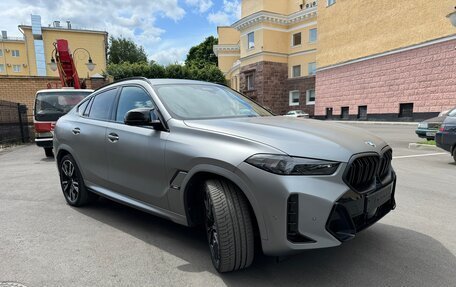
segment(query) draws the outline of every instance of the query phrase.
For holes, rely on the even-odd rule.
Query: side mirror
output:
[[[128,111],[125,116],[124,121],[125,125],[138,126],[150,126],[158,130],[163,130],[164,127],[160,119],[156,110],[152,108],[139,108]]]

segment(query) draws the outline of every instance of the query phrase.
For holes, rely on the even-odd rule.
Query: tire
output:
[[[456,147],[454,147],[453,150],[453,158],[456,163]]]
[[[82,176],[78,167],[73,157],[69,153],[68,155],[63,156],[58,165],[59,169],[60,180],[62,191],[66,201],[69,205],[77,207],[82,206],[88,203],[91,198],[90,193],[85,186]]]
[[[205,182],[204,187],[205,225],[212,262],[216,270],[221,273],[234,271],[251,266],[254,256],[254,235],[251,214],[249,208],[248,202],[243,193],[233,184],[227,181],[218,179],[212,179]]]
[[[54,157],[53,150],[52,148],[44,148],[45,153],[46,157]]]

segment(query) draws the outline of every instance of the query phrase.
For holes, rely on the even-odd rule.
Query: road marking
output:
[[[398,156],[394,156],[393,159],[409,158],[418,157],[432,156],[437,155],[446,155],[449,153],[441,152],[440,153],[436,153],[422,154],[412,155]]]

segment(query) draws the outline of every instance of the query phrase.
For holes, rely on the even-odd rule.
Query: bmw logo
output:
[[[374,142],[369,141],[365,141],[365,144],[369,145],[373,147],[376,147],[376,144],[372,143]]]

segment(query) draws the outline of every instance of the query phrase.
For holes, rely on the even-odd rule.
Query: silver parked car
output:
[[[259,246],[266,255],[280,256],[304,250],[337,246],[380,219],[396,206],[394,198],[396,177],[391,165],[392,150],[383,140],[362,130],[343,125],[314,120],[303,121],[295,118],[273,115],[261,106],[227,87],[198,81],[136,78],[113,83],[96,91],[58,121],[55,129],[54,146],[63,194],[69,205],[81,206],[89,202],[95,194],[100,195],[187,226],[205,225],[212,263],[219,272],[226,272],[248,267],[253,261],[255,245]]]

